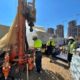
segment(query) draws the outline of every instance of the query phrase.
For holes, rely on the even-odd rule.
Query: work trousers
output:
[[[68,62],[71,62],[73,54],[69,53],[68,54]]]
[[[42,68],[42,55],[41,51],[36,51],[35,54],[35,61],[37,72],[39,72],[39,74]]]

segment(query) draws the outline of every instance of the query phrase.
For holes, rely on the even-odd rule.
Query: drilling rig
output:
[[[26,33],[26,28],[25,21],[27,20],[30,27],[30,31],[33,31],[32,27],[34,26],[33,22],[35,22],[35,16],[36,12],[35,7],[35,0],[33,0],[33,3],[31,3],[29,2],[28,4],[26,0],[18,0],[18,17],[17,26],[18,30],[17,35],[17,40],[18,52],[19,60],[19,64],[22,64],[23,60],[22,62],[24,54],[26,51],[27,50],[28,50],[27,40]],[[25,44],[26,44],[26,45],[25,46]],[[25,49],[25,47],[26,47],[26,48]]]
[[[27,64],[28,63],[28,59],[27,58],[29,57],[25,57],[25,55],[28,51],[29,46],[28,48],[28,46],[26,34],[26,22],[27,20],[29,27],[30,25],[30,30],[32,33],[33,29],[34,23],[36,20],[36,13],[35,4],[35,0],[33,0],[32,4],[31,2],[27,2],[26,0],[18,0],[18,7],[17,14],[16,18],[14,22],[14,26],[11,30],[13,30],[10,32],[13,32],[14,33],[13,31],[15,27],[15,29],[16,31],[14,35],[15,37],[16,35],[16,40],[15,38],[14,42],[9,42],[11,44],[7,44],[7,48],[8,47],[12,46],[11,51],[10,55],[11,53],[13,58],[12,59],[12,61],[16,61],[17,62],[19,67],[20,67],[21,70],[22,66],[25,66],[25,62]],[[9,71],[9,66],[7,66],[7,69],[8,71],[6,71],[6,66],[3,66],[3,68],[4,76],[7,72],[7,76],[6,77],[8,76]],[[5,63],[9,63],[10,61],[9,60],[11,59],[7,60],[6,59],[5,57],[5,62]],[[15,55],[14,57],[15,53],[17,55],[17,59],[15,59]],[[7,55],[9,56],[4,56],[7,57],[11,58],[10,57],[12,56]],[[15,45],[14,47],[15,44],[17,49],[14,49]],[[11,40],[14,41],[12,39],[14,38],[11,39],[10,37],[9,41]],[[6,79],[8,78],[4,78]]]

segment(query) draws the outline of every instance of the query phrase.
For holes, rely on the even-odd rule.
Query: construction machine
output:
[[[7,61],[6,58],[4,58],[3,65],[2,64],[3,73],[5,77],[5,80],[7,80],[7,78],[9,74],[10,68],[13,64],[9,63],[12,62],[16,62],[18,65],[21,70],[24,65],[25,67],[25,63],[28,64],[28,62],[32,63],[28,60],[32,60],[30,56],[30,55],[29,53],[29,57],[27,53],[30,51],[28,51],[29,49],[27,41],[26,32],[26,26],[27,28],[26,24],[26,20],[30,28],[31,33],[33,30],[34,23],[36,20],[36,13],[35,4],[35,0],[33,0],[32,4],[31,2],[27,2],[27,0],[18,0],[18,7],[17,14],[12,26],[10,28],[9,32],[1,39],[0,40],[0,48],[4,48],[5,49],[7,53],[5,54],[9,53],[11,53],[7,56],[5,55],[5,57],[10,57],[9,58]],[[29,68],[29,67],[27,64],[27,72]],[[28,80],[28,71],[27,73],[27,80]],[[34,68],[30,66],[30,69]],[[34,57],[33,55],[32,58]],[[8,64],[9,64],[8,66],[7,64]],[[6,68],[6,64],[7,66]]]

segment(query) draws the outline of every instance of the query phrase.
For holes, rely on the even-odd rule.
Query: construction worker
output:
[[[35,54],[35,61],[37,72],[40,73],[42,68],[42,63],[41,65],[42,61],[42,52],[41,54],[42,41],[40,39],[39,40],[37,36],[34,36],[33,38],[34,42]]]
[[[41,49],[42,54],[45,54],[46,52],[46,44],[44,42],[42,45],[42,51]]]
[[[72,59],[73,54],[73,50],[77,49],[76,48],[76,42],[73,37],[69,37],[68,48],[68,65],[70,68],[70,63]]]
[[[50,36],[49,41],[48,39],[46,46],[47,44],[47,55],[51,55],[51,58],[53,58],[53,51],[55,48],[55,42],[53,38],[51,37]],[[52,62],[52,59],[49,61]]]

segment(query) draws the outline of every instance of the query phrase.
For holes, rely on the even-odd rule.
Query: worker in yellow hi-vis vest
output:
[[[35,61],[37,72],[40,73],[42,68],[42,63],[41,65],[42,61],[42,55],[41,51],[42,45],[42,41],[40,39],[39,40],[37,36],[34,36],[33,38],[34,42],[35,54]]]
[[[48,39],[46,46],[47,44],[47,51],[46,51],[48,56],[49,54],[51,57],[52,59],[53,58],[53,51],[55,48],[55,42],[53,38],[51,37],[50,36],[49,41]],[[50,62],[52,62],[52,60],[51,58]]]
[[[74,54],[73,50],[76,50],[76,42],[73,37],[69,37],[68,48],[68,65],[70,68],[70,63],[72,59],[73,54]]]

